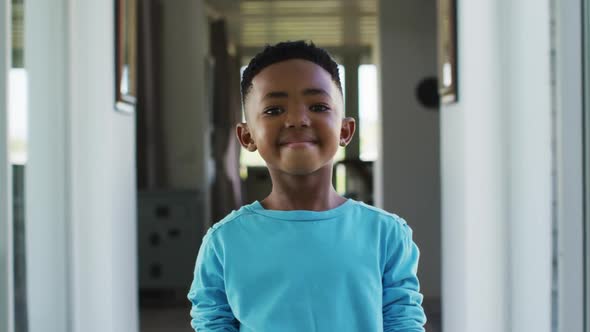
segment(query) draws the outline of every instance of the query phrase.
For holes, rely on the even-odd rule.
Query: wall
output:
[[[136,217],[134,115],[114,112],[114,12],[112,2],[30,0],[26,2],[26,64],[30,74],[29,151],[26,192],[27,207],[27,259],[30,331],[138,331],[136,259]]]
[[[458,0],[458,16],[459,102],[441,108],[441,152],[443,247],[443,313],[444,331],[541,331],[551,331],[551,293],[552,161],[550,33],[549,1],[541,5],[536,1],[478,1]]]
[[[164,113],[164,123],[163,128],[166,154],[168,189],[205,189],[208,182],[207,169],[207,158],[209,154],[209,118],[207,92],[209,83],[206,79],[206,56],[208,52],[208,24],[203,1],[195,0],[176,0],[174,1],[160,1],[162,12],[161,67],[162,81],[160,85],[162,89],[162,103],[160,111]]]
[[[440,266],[440,226],[439,133],[439,116],[437,112],[428,110],[419,104],[415,96],[415,87],[420,80],[429,76],[436,76],[436,55],[435,2],[424,0],[415,1],[380,1],[379,16],[379,52],[381,121],[382,125],[380,159],[376,166],[376,201],[378,205],[405,218],[414,231],[414,238],[421,251],[419,274],[422,291],[426,297],[439,298],[441,293],[440,284],[441,273]]]

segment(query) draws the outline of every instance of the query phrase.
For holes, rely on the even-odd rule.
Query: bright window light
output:
[[[26,164],[27,158],[27,139],[28,135],[27,116],[27,74],[25,68],[11,68],[9,75],[9,86],[8,97],[9,103],[8,108],[9,112],[8,116],[9,126],[9,159],[12,164],[18,164],[22,165]]]
[[[377,87],[377,72],[376,65],[372,64],[359,65],[359,108],[360,126],[359,130],[360,146],[360,159],[366,161],[376,161],[378,152],[377,148],[378,138]]]

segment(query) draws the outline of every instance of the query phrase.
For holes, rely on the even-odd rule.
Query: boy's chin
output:
[[[309,175],[315,173],[319,170],[327,166],[328,165],[324,165],[307,163],[305,164],[292,165],[281,167],[281,171],[290,175],[300,176]]]

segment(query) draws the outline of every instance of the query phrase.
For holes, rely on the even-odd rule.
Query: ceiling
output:
[[[264,45],[286,40],[311,40],[319,46],[328,48],[351,47],[368,47],[373,46],[376,40],[377,28],[377,0],[211,0],[210,5],[223,13],[228,20],[230,39],[247,54],[249,49],[258,49]]]

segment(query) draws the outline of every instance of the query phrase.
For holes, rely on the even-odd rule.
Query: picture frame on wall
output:
[[[115,8],[115,105],[115,109],[121,112],[130,113],[134,113],[137,100],[137,0],[114,0]]]
[[[457,36],[456,7],[456,0],[437,0],[437,30],[438,74],[438,78],[439,92],[441,105],[455,103],[458,101],[458,86],[457,63]]]

